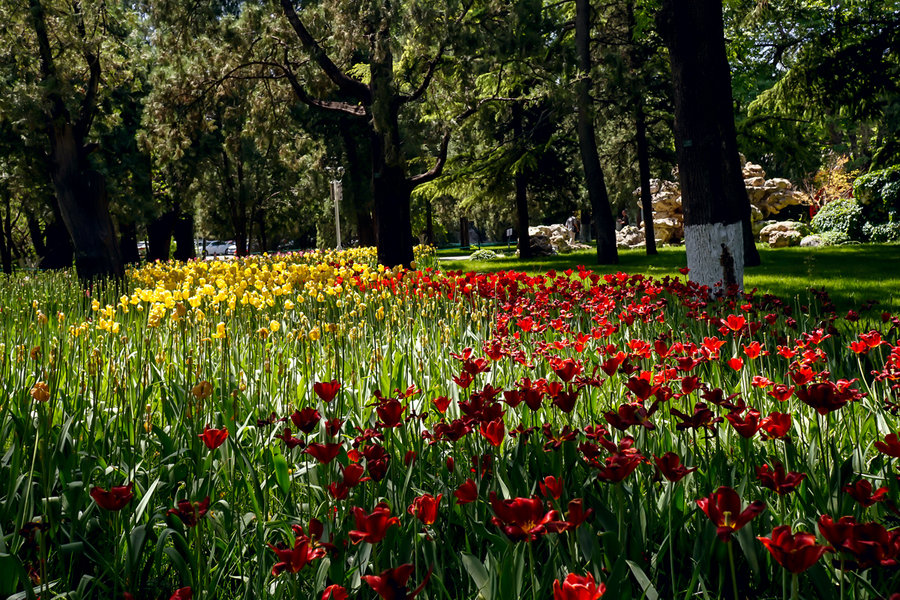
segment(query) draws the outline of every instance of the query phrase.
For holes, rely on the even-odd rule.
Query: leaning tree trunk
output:
[[[675,116],[675,139],[684,212],[685,245],[691,280],[718,293],[729,287],[743,288],[744,246],[742,226],[742,204],[746,197],[739,161],[733,117],[731,85],[725,47],[722,14],[722,0],[666,0],[657,16],[658,26],[669,50],[674,92]]]
[[[585,179],[595,224],[597,240],[597,264],[618,264],[618,257],[614,221],[596,142],[591,97],[592,81],[590,75],[591,64],[590,51],[590,7],[589,0],[576,0],[575,36],[578,59],[579,79],[577,85],[577,132],[581,157],[585,175]]]

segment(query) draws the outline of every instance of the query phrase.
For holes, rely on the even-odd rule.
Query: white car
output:
[[[216,240],[207,242],[206,248],[205,248],[207,256],[214,256],[235,255],[236,251],[236,244],[232,241],[227,241]]]

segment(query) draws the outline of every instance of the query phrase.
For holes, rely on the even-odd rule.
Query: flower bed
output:
[[[338,255],[260,257],[230,261],[155,264],[129,275],[132,289],[118,297],[111,290],[83,299],[69,278],[39,276],[0,283],[0,372],[7,394],[0,408],[4,444],[0,475],[0,594],[119,598],[551,598],[791,597],[884,598],[899,587],[900,534],[897,530],[899,319],[887,313],[875,321],[805,310],[766,296],[707,301],[683,281],[577,271],[533,277],[511,272],[486,275],[378,269],[365,251]]]

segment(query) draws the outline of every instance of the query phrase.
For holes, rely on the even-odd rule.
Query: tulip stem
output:
[[[739,600],[734,557],[733,548],[733,541],[729,540],[727,543],[728,554],[732,584],[732,588],[734,600]]]
[[[669,481],[667,485],[669,490],[669,506],[667,524],[668,529],[669,549],[668,548],[671,583],[673,593],[676,589],[676,578],[674,566],[674,550],[672,522],[672,513],[675,507],[674,491],[675,485],[673,482]]]
[[[791,600],[798,600],[799,596],[799,577],[797,573],[792,573],[791,590]]]

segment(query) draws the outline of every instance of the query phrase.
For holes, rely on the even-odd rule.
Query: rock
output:
[[[802,238],[802,235],[797,231],[776,231],[771,234],[768,239],[769,245],[774,248],[793,246],[799,245]]]
[[[617,248],[622,249],[628,249],[643,246],[645,241],[645,238],[643,230],[633,225],[629,225],[616,232],[617,244]]]
[[[792,221],[780,221],[767,224],[759,231],[759,240],[767,243],[772,247],[798,246],[803,236],[807,232],[807,228],[803,224]]]
[[[816,235],[810,235],[802,238],[800,242],[800,247],[820,247],[825,245],[824,240],[820,236]]]

